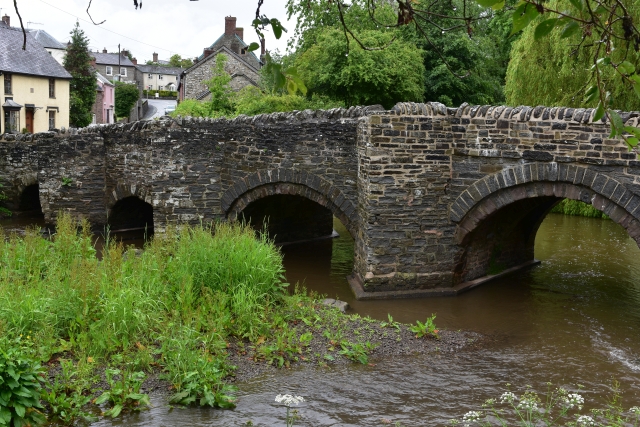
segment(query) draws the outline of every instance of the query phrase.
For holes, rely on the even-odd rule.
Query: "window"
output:
[[[12,93],[12,75],[10,74],[5,73],[4,76],[4,94],[9,95],[13,94]]]
[[[17,133],[20,129],[20,111],[11,111],[5,110],[5,133]]]
[[[55,80],[54,78],[50,78],[49,81],[49,98],[55,98]]]
[[[159,80],[163,80],[163,75],[160,74],[158,77]]]
[[[113,75],[113,70],[111,66],[106,66],[106,75],[111,76]]]
[[[159,90],[162,90],[160,91],[164,90],[164,86],[159,86]]]
[[[54,110],[50,110],[49,113],[49,130],[55,129],[55,112]]]
[[[151,79],[153,78],[153,74],[148,74],[148,78]]]
[[[120,75],[125,77],[127,76],[127,72],[126,68],[122,67],[120,69]]]
[[[148,85],[147,89],[150,90],[154,89],[153,88],[153,86],[152,85]]]

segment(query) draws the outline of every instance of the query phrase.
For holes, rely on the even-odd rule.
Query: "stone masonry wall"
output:
[[[355,271],[360,272],[365,291],[446,288],[487,274],[492,258],[507,266],[533,256],[532,241],[540,221],[556,201],[563,197],[583,199],[610,213],[640,242],[640,163],[621,140],[608,138],[609,128],[605,122],[591,123],[593,110],[535,107],[462,106],[454,110],[437,103],[427,104],[401,103],[393,111],[361,118],[358,145],[360,166],[358,211],[361,219],[361,239],[357,242]],[[494,227],[478,227],[485,218],[491,219],[498,206],[507,206],[522,197],[539,201],[527,205],[517,222],[513,215],[501,222],[514,222],[501,233]],[[475,210],[474,206],[492,197],[498,198],[502,188],[521,185],[523,194],[512,193]],[[638,126],[638,113],[625,113],[621,115],[627,125]],[[475,261],[466,263],[472,244],[479,248],[472,256]],[[475,240],[461,241],[457,235],[471,235],[475,229]]]
[[[367,291],[434,291],[448,293],[494,269],[526,264],[533,256],[533,243],[540,221],[556,201],[566,197],[591,203],[624,227],[640,245],[640,163],[621,141],[608,138],[609,130],[605,122],[591,123],[593,111],[562,108],[469,106],[452,109],[439,104],[403,103],[386,112],[380,106],[273,114],[220,120],[185,118],[97,126],[64,132],[0,136],[0,178],[13,205],[26,186],[38,182],[42,207],[48,222],[54,222],[59,210],[67,210],[101,227],[116,202],[132,195],[152,205],[156,231],[161,231],[167,224],[238,217],[250,204],[273,195],[298,196],[318,203],[340,219],[355,238],[355,279]],[[624,122],[638,127],[639,113],[623,113]]]
[[[203,82],[212,78],[212,69],[215,65],[216,58],[219,53],[211,56],[204,59],[192,68],[188,70],[183,80],[184,90],[184,99],[193,99],[210,100],[210,93],[208,93],[208,86]],[[232,76],[237,75],[246,76],[254,82],[258,82],[259,78],[258,71],[239,60],[232,53],[226,53],[227,59],[224,70]],[[232,80],[232,86],[234,90],[238,90],[249,84],[247,79],[236,78]]]

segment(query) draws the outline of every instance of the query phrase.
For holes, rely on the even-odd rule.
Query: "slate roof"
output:
[[[120,56],[120,66],[130,67],[134,67],[134,65],[128,57],[114,53],[88,52],[92,56],[96,58],[96,64],[107,65],[118,66],[119,62],[119,56]]]
[[[37,42],[46,48],[66,50],[66,46],[58,41],[45,31],[40,29],[36,30],[32,29],[28,31],[33,35]]]
[[[103,75],[96,71],[95,75],[96,75],[97,80],[104,84],[107,84],[111,86],[114,86],[114,84],[109,80],[103,76]]]
[[[30,75],[71,79],[72,77],[46,50],[43,46],[36,41],[32,34],[27,33],[27,43],[26,50],[22,50],[23,42],[23,34],[20,29],[0,26],[0,71],[14,73]]]
[[[218,45],[227,35],[223,33],[218,39],[209,46],[209,49],[213,49],[218,50]],[[240,42],[242,47],[246,47],[250,46],[236,34],[233,34],[233,36],[236,40]],[[249,52],[246,54],[252,56],[255,61],[260,65],[260,61],[253,51]],[[204,51],[198,58],[199,62],[204,58]],[[245,59],[240,57],[243,61],[247,62]]]
[[[137,65],[136,67],[140,72],[145,73],[171,75],[179,76],[179,75],[183,69],[179,67],[167,67],[155,65]]]

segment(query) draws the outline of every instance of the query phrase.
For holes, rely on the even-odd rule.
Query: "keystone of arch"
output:
[[[127,181],[119,180],[114,187],[109,193],[109,199],[108,208],[110,209],[119,201],[125,198],[133,196],[137,197],[143,201],[152,205],[153,205],[151,198],[151,190],[147,187],[136,183],[132,183]]]
[[[461,244],[465,239],[484,219],[505,206],[522,199],[544,196],[552,196],[583,201],[602,211],[626,229],[630,236],[640,244],[640,197],[628,190],[624,184],[605,174],[597,172],[587,167],[570,164],[544,163],[527,163],[492,174],[475,182],[459,195],[450,207],[450,219],[457,224],[456,241]],[[590,190],[590,193],[584,193],[583,189]]]
[[[252,202],[273,195],[283,194],[300,196],[313,201],[329,209],[343,224],[354,239],[356,235],[357,213],[355,204],[346,198],[340,189],[321,177],[307,171],[292,169],[269,169],[255,172],[236,181],[224,194],[221,199],[221,208],[226,217],[233,220]]]

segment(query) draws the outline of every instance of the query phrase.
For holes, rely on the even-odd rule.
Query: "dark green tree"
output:
[[[377,50],[364,50],[352,40],[349,50],[343,34],[337,29],[327,29],[317,36],[315,44],[296,58],[297,71],[311,93],[324,95],[341,100],[347,105],[362,105],[381,104],[388,108],[401,101],[419,101],[423,100],[425,70],[421,51],[412,43],[397,38],[388,48]],[[358,31],[357,37],[369,46],[386,46],[392,41],[392,34],[375,30]]]
[[[121,82],[115,81],[115,113],[118,118],[125,118],[129,116],[131,108],[135,105],[139,98],[139,91],[135,84]]]
[[[73,126],[82,127],[89,125],[92,120],[92,108],[96,98],[96,82],[95,71],[91,66],[92,57],[89,52],[89,40],[81,29],[77,21],[71,33],[71,40],[64,58],[63,65],[66,70],[72,75],[72,79],[70,83],[70,122]]]

